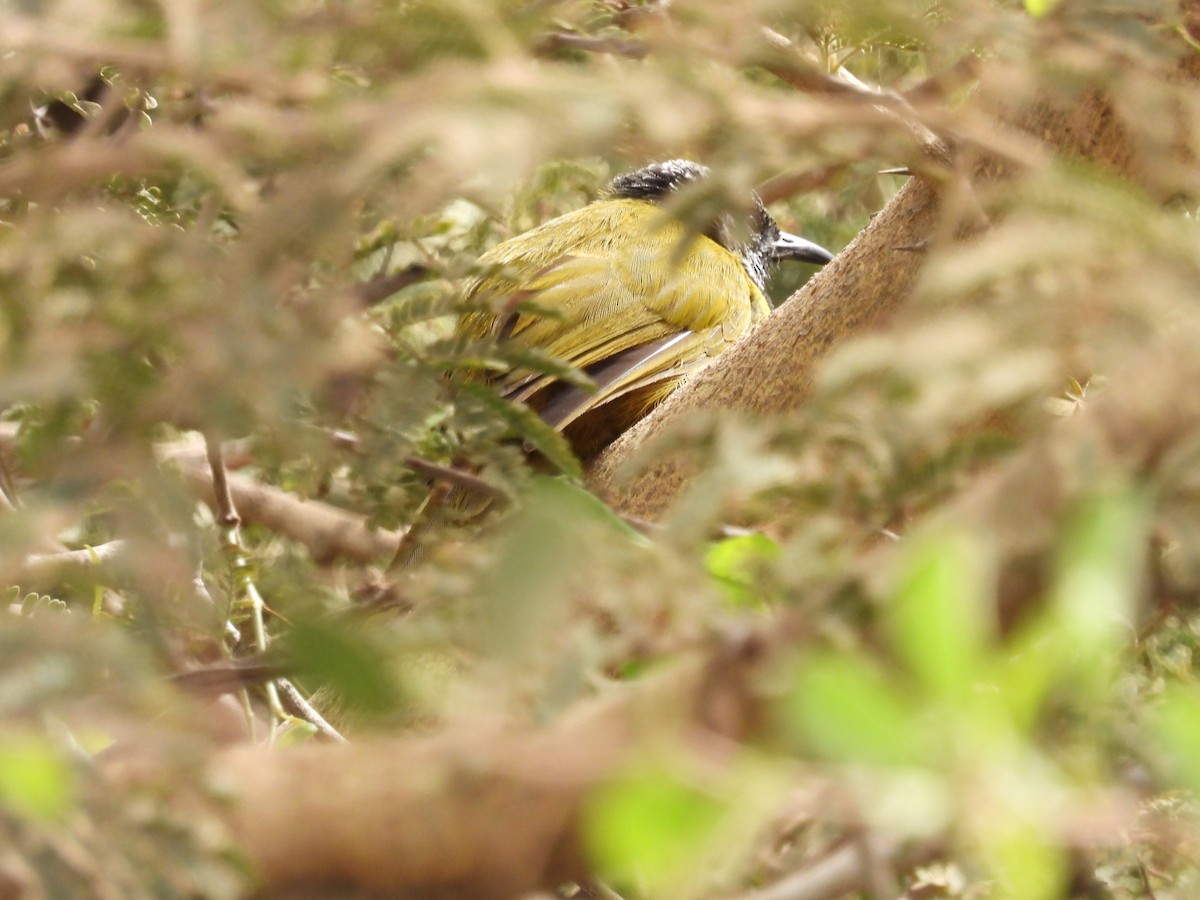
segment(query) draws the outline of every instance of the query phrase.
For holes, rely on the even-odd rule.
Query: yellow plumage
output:
[[[546,396],[553,379],[515,371],[500,382],[507,393],[541,410],[558,398],[561,412],[548,422],[565,430],[577,446],[591,431],[614,437],[672,390],[681,378],[703,366],[770,311],[765,297],[748,276],[739,257],[706,236],[692,237],[685,250],[686,229],[652,204],[641,200],[622,199],[597,202],[499,245],[480,259],[480,264],[495,272],[477,280],[467,289],[469,298],[502,304],[512,297],[527,297],[558,316],[473,314],[464,317],[461,330],[477,337],[500,336],[545,350],[556,358],[590,372],[599,386],[594,394],[559,385],[559,398]],[[608,410],[610,421],[571,426],[590,412],[633,394],[638,401]],[[625,359],[617,354],[645,347],[647,358]],[[658,346],[671,339],[677,339],[663,350]]]
[[[478,338],[494,337],[541,349],[556,358],[586,371],[598,387],[592,392],[559,382],[550,376],[518,370],[508,373],[498,382],[506,395],[529,404],[550,424],[563,430],[581,456],[590,455],[630,425],[673,390],[683,378],[701,369],[770,312],[762,289],[751,276],[741,254],[708,236],[692,234],[651,200],[617,196],[591,204],[498,245],[479,259],[486,273],[467,286],[467,297],[487,308],[464,316],[459,332]],[[524,299],[551,315],[509,312]],[[683,180],[693,180],[702,169],[691,165]],[[658,173],[654,166],[636,173]]]

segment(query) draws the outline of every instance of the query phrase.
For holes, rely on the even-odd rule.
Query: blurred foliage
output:
[[[351,731],[422,731],[499,712],[544,723],[581,698],[722,634],[804,620],[778,682],[766,746],[739,756],[721,779],[662,758],[635,770],[592,810],[590,843],[600,865],[632,896],[700,896],[770,878],[865,824],[901,839],[945,837],[945,860],[912,875],[919,896],[1069,897],[1084,871],[1114,896],[1190,897],[1196,892],[1200,615],[1200,469],[1187,441],[1145,467],[1075,459],[1083,500],[1036,540],[1052,570],[1033,613],[1007,628],[995,612],[1004,535],[909,527],[993,466],[1054,431],[1165,334],[1200,352],[1196,166],[1179,146],[1200,132],[1196,91],[1169,75],[1187,53],[1179,9],[1164,0],[657,3],[635,0],[192,3],[47,0],[6,5],[0,19],[0,490],[0,553],[9,619],[0,636],[0,884],[40,885],[48,896],[239,896],[250,882],[216,828],[195,817],[179,771],[163,771],[159,790],[132,797],[111,788],[104,755],[165,748],[186,772],[213,739],[265,717],[257,685],[237,704],[179,691],[169,677],[260,650],[247,621],[231,635],[228,614],[251,578],[267,602],[268,653],[307,691],[333,690]],[[878,170],[925,159],[911,122],[833,90],[800,92],[781,78],[765,28],[792,41],[796,64],[833,79],[843,70],[911,101],[913,120],[952,139],[967,163],[998,153],[1011,177],[974,194],[948,182],[940,233],[965,239],[930,249],[918,294],[887,330],[839,346],[823,364],[809,405],[772,421],[698,415],[661,445],[688,448],[702,472],[662,529],[639,535],[578,486],[577,462],[533,414],[506,404],[473,376],[517,362],[512,349],[458,339],[451,328],[475,258],[498,242],[597,197],[614,174],[659,158],[690,157],[712,166],[718,197],[734,206],[757,183],[803,185],[770,200],[781,225],[836,249],[849,242],[902,183]],[[232,564],[219,527],[161,451],[195,452],[195,431],[248,443],[247,475],[299,498],[317,498],[384,529],[421,522],[429,531],[405,573],[311,558],[303,545],[262,525],[243,525]],[[1031,110],[1070,110],[1105,91],[1139,155],[1136,184],[1078,159],[1055,157],[1011,125]],[[412,459],[478,476],[498,495],[487,515],[458,496],[428,516],[429,477]],[[119,541],[121,555],[44,573],[31,558]],[[789,807],[785,785],[803,773],[826,779],[837,802]],[[901,535],[901,566],[863,578],[855,563]],[[1128,828],[1122,842],[1083,827],[1096,809]],[[782,304],[806,276],[785,268],[770,287]],[[963,63],[987,65],[986,79],[954,78]],[[732,520],[757,532],[712,540]]]

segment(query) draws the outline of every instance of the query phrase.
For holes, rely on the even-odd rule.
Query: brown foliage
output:
[[[1151,895],[1156,879],[1186,896],[1197,829],[1172,803],[1195,784],[1194,598],[1200,586],[1196,240],[1196,4],[962,3],[942,4],[331,4],[187,7],[102,4],[78,22],[71,6],[0,14],[13,51],[0,57],[0,400],[0,563],[9,574],[12,628],[0,630],[0,844],[0,894],[42,896],[51,884],[98,896],[279,894],[506,897],[609,877],[630,894],[815,899],[855,890],[897,895],[930,857],[972,882],[1012,896],[1062,896],[1102,876],[1128,894]],[[610,448],[588,474],[593,487],[647,532],[639,536],[582,490],[531,470],[525,447],[572,471],[560,437],[480,384],[479,371],[558,364],[452,333],[464,303],[454,286],[488,245],[592,198],[614,170],[677,154],[713,165],[712,202],[732,207],[760,180],[778,209],[850,244],[752,333]],[[295,687],[333,686],[350,744],[306,742],[294,714],[336,739]],[[877,168],[904,160],[916,175],[891,200]],[[639,817],[604,821],[604,803],[631,802]],[[209,437],[203,462],[182,434],[195,427]],[[286,747],[253,746],[263,726]],[[889,86],[876,94],[846,70]],[[28,121],[31,95],[49,110]]]

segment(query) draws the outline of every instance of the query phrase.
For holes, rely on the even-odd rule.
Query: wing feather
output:
[[[501,336],[543,349],[551,355],[586,371],[596,383],[595,392],[560,384],[552,376],[516,370],[502,380],[506,395],[533,403],[540,394],[543,419],[563,429],[588,411],[651,385],[680,379],[702,367],[770,311],[764,297],[747,275],[739,258],[706,237],[688,235],[684,226],[643,200],[600,201],[499,245],[479,260],[492,271],[468,287],[468,297],[503,309],[525,299],[554,315],[538,315],[528,312],[472,313],[459,326],[467,334]],[[685,254],[678,251],[684,240],[692,241]]]

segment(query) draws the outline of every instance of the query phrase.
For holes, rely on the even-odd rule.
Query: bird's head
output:
[[[802,237],[781,230],[758,196],[754,193],[750,222],[750,238],[746,241],[744,228],[741,239],[735,221],[728,214],[720,216],[712,228],[704,233],[723,246],[741,256],[746,270],[759,289],[765,291],[766,280],[775,265],[784,260],[795,260],[823,265],[832,260],[834,254],[819,245]],[[703,179],[709,175],[709,168],[688,160],[677,159],[652,164],[614,178],[607,191],[608,198],[636,199],[656,203],[666,201],[680,188]]]

